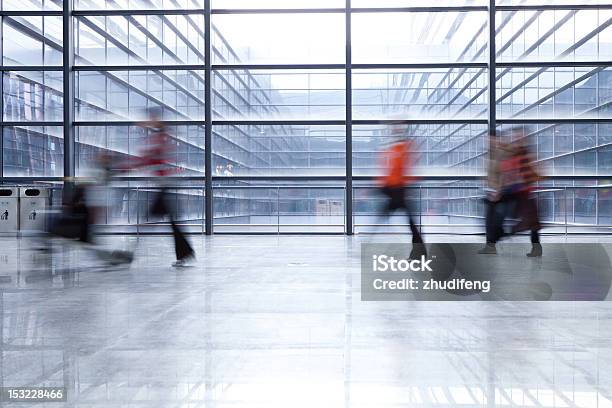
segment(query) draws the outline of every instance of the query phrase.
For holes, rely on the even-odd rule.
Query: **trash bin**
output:
[[[44,230],[45,226],[46,212],[49,194],[48,189],[39,187],[23,187],[19,189],[19,227],[20,231],[39,231]]]
[[[18,188],[14,187],[0,187],[0,233],[16,232],[18,228]]]

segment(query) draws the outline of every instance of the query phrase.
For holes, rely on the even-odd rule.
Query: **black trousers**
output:
[[[503,194],[497,202],[486,200],[486,214],[485,219],[487,243],[494,244],[500,240],[506,234],[503,227],[506,218],[511,217],[519,217],[519,222],[513,227],[510,236],[525,230],[530,230],[530,238],[532,244],[540,244],[539,231],[540,227],[535,199],[529,197],[529,193],[525,192],[519,192],[515,193]]]
[[[420,232],[414,220],[413,211],[410,204],[406,199],[405,194],[405,188],[401,187],[384,187],[380,190],[384,196],[387,197],[387,201],[382,210],[382,216],[386,218],[396,211],[401,210],[405,211],[409,223],[412,236],[412,243],[417,243],[422,244],[423,240]]]
[[[150,212],[154,215],[162,217],[169,216],[174,242],[176,258],[178,260],[186,259],[193,256],[194,252],[185,235],[176,222],[175,211],[168,197],[168,192],[163,188],[157,195]]]
[[[77,239],[82,242],[92,244],[94,243],[91,226],[92,222],[92,215],[90,209],[87,205],[86,196],[87,192],[83,186],[72,186],[70,195],[66,194],[67,204],[63,207],[62,212],[58,217],[50,217],[48,221],[48,232],[53,235],[64,238],[73,239]]]
[[[485,220],[486,234],[486,240],[488,244],[494,244],[504,236],[503,224],[505,217],[504,213],[506,204],[498,201],[491,201],[487,199],[485,200],[486,210]]]

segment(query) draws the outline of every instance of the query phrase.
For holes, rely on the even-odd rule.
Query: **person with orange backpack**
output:
[[[415,161],[413,150],[413,142],[404,136],[399,139],[382,152],[382,160],[383,174],[378,179],[379,186],[381,194],[386,197],[386,201],[381,211],[381,216],[388,219],[396,210],[402,210],[406,213],[412,235],[413,250],[410,257],[413,258],[426,254],[423,238],[415,221],[412,207],[406,199],[406,190],[409,185],[413,183],[417,179],[412,174]],[[393,130],[397,133],[397,129]]]

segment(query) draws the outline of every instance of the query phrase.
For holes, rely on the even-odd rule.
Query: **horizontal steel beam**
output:
[[[283,125],[344,125],[346,121],[342,120],[214,120],[213,118],[212,125],[233,125],[237,126],[260,125],[264,126]]]
[[[361,120],[353,119],[353,125],[374,125],[397,124],[417,125],[432,124],[488,124],[487,119],[465,119],[443,118],[432,118],[428,119],[371,119]]]
[[[340,182],[346,181],[344,176],[271,176],[219,176],[213,175],[213,182],[235,181],[267,181],[271,182],[286,181],[310,181],[321,182],[326,181],[331,182],[335,181]],[[469,175],[445,174],[447,175],[426,175],[418,176],[418,182],[437,181],[444,182],[473,181],[483,181],[487,176]],[[598,175],[545,175],[545,181],[561,181],[612,180],[612,174],[602,174]],[[63,182],[65,178],[54,176],[46,176],[36,177],[29,176],[25,177],[4,177],[4,183]],[[204,187],[205,176],[163,177],[165,182],[186,182],[195,181],[203,183],[200,187]],[[145,181],[158,182],[160,178],[151,176],[115,177],[114,180],[120,182],[128,182]],[[378,176],[353,176],[353,181],[376,181]],[[610,188],[610,185],[604,186],[567,186],[568,190],[573,187],[578,189],[595,187]],[[372,188],[377,186],[373,185],[355,185],[353,189],[364,188]],[[76,177],[72,180],[89,180],[89,177]],[[457,189],[468,188],[473,188],[473,186],[456,186]],[[217,186],[217,188],[229,188],[229,186]],[[340,183],[336,187],[345,188]],[[451,188],[445,185],[438,188]],[[566,188],[564,185],[557,188]],[[178,184],[175,188],[181,188]],[[422,189],[428,186],[421,186]],[[334,187],[330,184],[329,188]]]
[[[612,9],[612,2],[608,4],[589,4],[585,2],[581,4],[580,3],[572,4],[545,4],[546,0],[541,0],[543,4],[537,5],[530,4],[528,5],[500,5],[496,6],[496,11],[500,12],[505,11],[514,11],[531,10],[535,11],[558,10],[605,10]]]
[[[89,16],[93,17],[98,16],[122,16],[145,15],[156,15],[160,16],[171,15],[191,15],[204,14],[204,10],[201,8],[196,8],[192,9],[136,9],[104,10],[74,10],[72,13],[73,16]]]
[[[413,13],[433,13],[456,12],[484,12],[488,11],[488,6],[474,6],[466,5],[464,6],[424,6],[402,7],[354,7],[350,9],[350,13],[394,13],[398,12]]]
[[[612,61],[608,60],[604,60],[600,61],[523,61],[501,62],[497,62],[496,65],[499,68],[544,68],[549,67],[553,68],[560,67],[566,67],[570,68],[579,67],[612,67]]]
[[[204,71],[204,65],[184,64],[176,65],[153,65],[141,64],[139,65],[109,65],[105,66],[95,65],[82,65],[74,67],[74,71],[137,71],[156,70],[154,71],[173,70],[198,71]]]
[[[517,118],[513,118],[509,119],[499,118],[497,121],[498,124],[516,125],[531,124],[574,124],[595,123],[593,124],[602,123],[612,123],[612,117],[607,118],[523,118],[525,119]]]
[[[352,64],[352,67],[358,69],[442,69],[465,68],[487,68],[486,62],[425,62],[421,63],[401,63],[365,64]],[[345,69],[347,65],[343,64],[213,64],[211,69],[220,71],[225,70],[304,70],[310,69],[314,70],[329,69]],[[154,70],[204,70],[204,64],[164,65],[149,65],[143,64],[141,65],[82,65],[74,67],[75,71],[131,71]],[[522,66],[523,64],[517,63],[511,65]],[[578,66],[585,64],[575,64]],[[559,66],[564,64],[555,64]]]
[[[0,17],[23,17],[44,16],[63,16],[63,12],[60,10],[0,10]]]
[[[487,68],[488,66],[486,60],[481,62],[433,62],[411,63],[386,63],[381,64],[365,63],[362,64],[358,63],[352,63],[352,69],[442,69],[465,68]]]
[[[433,13],[456,12],[485,12],[489,9],[485,6],[415,6],[413,7],[357,7],[349,9],[351,13]],[[182,9],[130,9],[108,10],[103,9],[91,10],[75,10],[71,12],[75,16],[119,16],[142,15],[186,15],[205,14],[203,7]],[[211,14],[327,14],[334,13],[341,14],[346,12],[345,8],[296,8],[292,9],[282,8],[271,8],[269,9],[212,9]],[[496,6],[496,11],[547,10],[605,10],[612,9],[612,4],[580,4],[507,5]],[[0,10],[0,16],[62,16],[62,10]]]
[[[212,9],[211,14],[345,14],[345,8],[296,8],[292,9],[282,8],[256,9],[243,9]]]
[[[274,119],[270,120],[263,119],[243,120],[230,120],[220,119],[211,121],[213,125],[222,126],[247,126],[252,125],[271,126],[294,125],[327,125],[332,126],[345,124],[345,120],[320,120],[300,119],[278,120]],[[355,125],[375,125],[398,124],[418,125],[425,124],[487,124],[487,119],[465,119],[443,118],[432,118],[428,119],[364,119],[351,121]],[[122,120],[112,121],[75,121],[75,126],[131,126],[140,124],[143,120]],[[193,125],[205,125],[205,120],[165,120],[160,122],[168,126]],[[28,122],[24,122],[20,125],[28,124]]]
[[[259,70],[264,69],[268,70],[283,69],[291,70],[289,69],[345,69],[345,64],[212,64],[212,70]]]
[[[39,126],[63,126],[63,121],[4,121],[0,124],[5,127],[18,127]]]
[[[344,184],[338,183],[339,184],[327,185],[309,185],[305,184],[301,185],[297,184],[291,185],[225,185],[214,185],[212,188],[222,190],[242,190],[257,189],[261,190],[272,189],[284,190],[298,188],[318,190],[330,189],[339,190],[344,190],[345,188]]]
[[[310,120],[306,119],[274,120],[257,119],[255,120],[213,120],[211,124],[218,126],[244,126],[253,125],[270,126],[293,125],[319,125],[340,126],[345,124],[345,120]],[[432,118],[428,119],[357,119],[352,121],[354,125],[376,125],[399,124],[415,125],[438,124],[487,124],[487,119],[474,119]],[[497,124],[551,124],[612,123],[612,117],[606,118],[579,118],[498,118]],[[114,121],[74,121],[75,126],[136,126],[142,123],[142,120],[126,120]],[[4,121],[2,126],[62,126],[64,122],[58,121]],[[205,126],[205,120],[163,120],[162,123],[168,126]]]
[[[146,119],[140,120],[119,120],[115,121],[111,120],[107,121],[75,121],[74,124],[76,126],[104,126],[108,127],[119,126],[137,126],[143,123]],[[159,121],[163,124],[167,126],[205,126],[205,120],[203,119],[201,120],[169,120]]]
[[[299,184],[283,185],[216,185],[215,189],[226,190],[274,189],[280,190],[297,189],[325,189],[344,190],[345,186],[339,183],[338,184],[320,185]],[[411,190],[482,190],[483,186],[479,185],[412,185],[405,188]],[[561,192],[568,190],[577,190],[586,189],[591,190],[610,189],[612,185],[591,185],[587,186],[573,186],[543,187],[532,191],[537,194]],[[204,189],[204,184],[198,186],[190,185],[171,184],[164,187],[173,190],[192,190],[196,191]],[[114,186],[110,188],[118,189],[135,189],[143,193],[154,191],[160,187],[154,185],[152,186],[138,186],[134,187],[122,186]],[[481,198],[481,194],[476,193],[471,196],[462,196],[444,197],[445,200],[459,200]],[[374,189],[380,187],[376,184],[354,186],[354,189]],[[57,184],[47,188],[54,190],[62,189],[61,185]],[[89,180],[86,178],[80,178],[83,180]]]
[[[40,71],[63,71],[63,67],[61,65],[57,66],[11,66],[5,65],[7,66],[0,66],[0,72],[7,72]]]
[[[413,7],[391,7],[387,8],[381,7],[358,7],[349,9],[351,13],[395,13],[399,12],[412,13],[425,13],[462,12],[487,11],[487,7],[481,6],[415,6]],[[347,12],[345,8],[296,8],[292,9],[284,8],[256,9],[239,9],[212,9],[211,14],[308,14],[337,13],[339,14]]]
[[[487,68],[487,62],[438,62],[424,63],[389,63],[373,64],[369,63],[361,64],[352,64],[352,68],[368,70],[381,69],[436,69]],[[213,64],[212,69],[217,71],[228,70],[300,70],[345,69],[346,64]],[[199,71],[205,69],[204,64],[143,65],[81,65],[73,67],[75,71],[121,71],[166,70],[184,70]],[[519,61],[499,62],[495,65],[499,68],[513,68],[578,67],[612,67],[612,61]],[[1,66],[0,71],[62,71],[62,66]]]

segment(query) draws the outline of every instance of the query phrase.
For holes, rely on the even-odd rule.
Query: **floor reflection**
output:
[[[612,407],[612,304],[605,302],[360,302],[359,237],[243,237],[217,236],[213,238],[193,237],[199,258],[195,268],[172,270],[173,249],[169,237],[114,237],[103,240],[110,246],[136,247],[136,259],[130,268],[104,266],[93,254],[78,247],[60,244],[50,251],[40,251],[32,240],[2,237],[0,249],[0,377],[2,386],[66,386],[69,407],[397,407]],[[42,403],[35,406],[58,407],[59,403]]]

